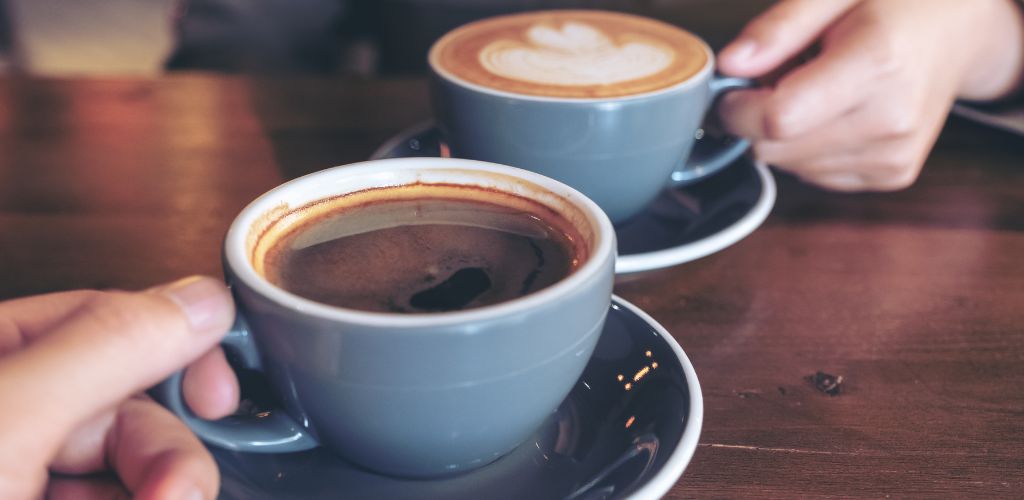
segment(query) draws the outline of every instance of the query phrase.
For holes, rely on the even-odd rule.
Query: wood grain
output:
[[[1024,390],[1024,264],[1024,140],[959,122],[949,124],[917,185],[898,193],[847,195],[824,192],[779,175],[779,202],[766,224],[747,239],[721,253],[620,285],[616,291],[647,309],[673,333],[690,356],[701,379],[706,407],[704,433],[691,466],[669,497],[802,497],[806,496],[1004,498],[1024,495]],[[842,394],[834,398],[818,392],[803,378],[820,370],[845,377]]]
[[[694,363],[704,391],[705,423],[698,452],[668,498],[805,497],[1024,497],[1024,187],[1024,140],[963,122],[949,123],[916,186],[898,193],[846,195],[824,192],[779,175],[779,203],[764,226],[737,245],[695,262],[622,280],[615,291],[642,307],[671,330]],[[137,289],[190,273],[219,274],[220,239],[232,218],[250,199],[286,179],[333,165],[362,160],[388,136],[430,116],[426,85],[422,79],[380,80],[252,79],[186,75],[149,80],[0,80],[0,298],[82,287]],[[816,391],[803,377],[820,370],[845,377],[842,394],[832,397]]]

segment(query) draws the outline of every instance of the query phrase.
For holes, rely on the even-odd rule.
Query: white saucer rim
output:
[[[626,274],[670,267],[692,261],[718,252],[738,242],[750,234],[765,221],[773,208],[777,197],[777,187],[769,168],[764,162],[752,161],[755,170],[758,174],[762,185],[761,195],[748,212],[736,222],[712,235],[696,241],[677,246],[651,252],[617,256],[615,274]]]
[[[639,307],[617,295],[613,295],[612,306],[622,305],[653,328],[660,337],[670,346],[683,370],[689,397],[689,409],[683,434],[668,459],[657,473],[638,489],[630,494],[628,498],[635,500],[654,500],[662,498],[679,480],[695,453],[702,428],[704,411],[702,393],[695,369],[680,345],[664,326]]]
[[[768,166],[763,162],[751,160],[740,160],[752,162],[762,184],[761,195],[748,212],[736,222],[716,233],[703,239],[677,246],[650,252],[616,256],[615,272],[618,275],[622,275],[665,268],[693,261],[718,252],[738,242],[749,235],[765,221],[773,208],[777,197],[777,186]],[[432,120],[426,120],[404,129],[387,140],[368,157],[372,160],[390,157],[388,153],[396,149],[411,138],[435,128],[437,123]]]

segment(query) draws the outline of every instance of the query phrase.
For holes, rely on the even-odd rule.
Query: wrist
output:
[[[970,53],[958,93],[959,98],[968,100],[989,101],[1005,98],[1019,91],[1024,83],[1024,4],[1017,0],[1001,0],[979,1],[973,4],[984,11],[980,19],[970,19],[976,31],[977,42]]]

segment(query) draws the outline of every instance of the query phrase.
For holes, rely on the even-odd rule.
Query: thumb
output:
[[[723,73],[734,76],[751,77],[763,76],[797,55],[817,39],[831,25],[857,4],[859,0],[782,0],[750,22],[735,40],[722,49],[718,57],[718,66]]]
[[[132,293],[116,292],[98,293],[29,346],[0,360],[0,403],[7,411],[0,413],[0,430],[4,435],[5,446],[21,444],[27,448],[55,450],[65,435],[80,421],[154,384],[187,364],[217,344],[230,325],[234,314],[234,307],[226,287],[212,278],[192,277],[145,292]],[[10,439],[26,441],[13,444]]]

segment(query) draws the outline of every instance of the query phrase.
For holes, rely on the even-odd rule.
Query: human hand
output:
[[[197,276],[139,293],[78,291],[23,298],[0,303],[0,408],[0,482],[0,499],[40,498],[51,472],[76,476],[108,470],[115,472],[123,485],[139,499],[214,499],[220,482],[215,464],[200,442],[175,416],[139,393],[201,356],[190,375],[193,385],[189,401],[195,412],[215,417],[230,412],[237,400],[237,385],[218,349],[211,352],[227,330],[234,316],[233,304],[224,284],[215,280]]]
[[[815,41],[820,42],[820,52],[807,62],[783,74],[773,87],[729,93],[718,109],[728,131],[752,139],[754,156],[820,186],[842,191],[891,190],[907,187],[915,181],[955,99],[990,100],[1004,96],[1020,85],[1024,67],[1024,22],[1020,8],[1011,0],[783,0],[749,23],[737,39],[720,52],[719,70],[733,76],[760,77],[776,71],[808,49]]]

